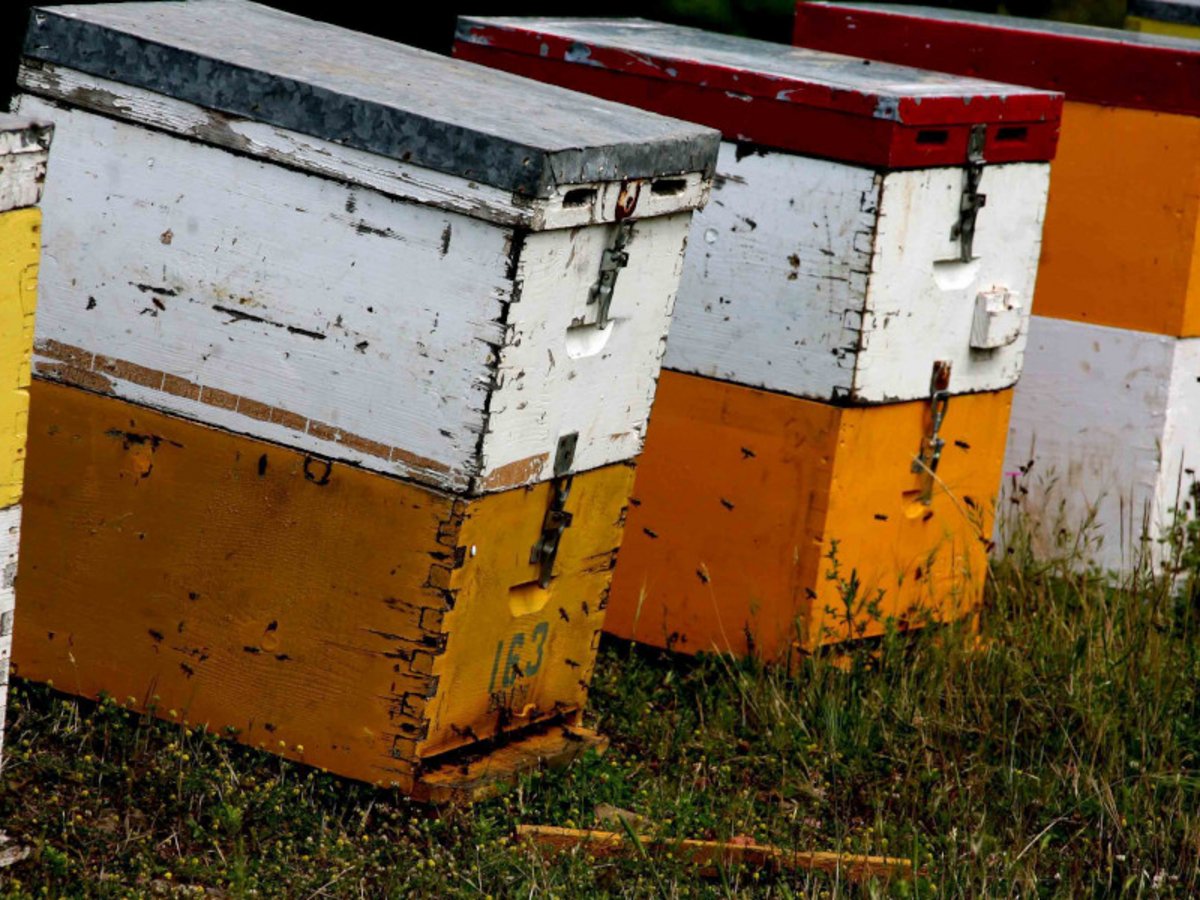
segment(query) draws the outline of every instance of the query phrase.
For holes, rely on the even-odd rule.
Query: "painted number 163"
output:
[[[532,677],[538,672],[543,662],[544,649],[549,630],[549,623],[541,622],[528,635],[519,632],[512,635],[506,644],[505,640],[498,641],[492,668],[488,691],[492,693],[499,687],[503,689],[511,688],[520,677]]]

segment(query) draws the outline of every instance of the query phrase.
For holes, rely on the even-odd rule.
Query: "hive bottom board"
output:
[[[1160,563],[1163,547],[1155,541],[1185,497],[1200,464],[1200,338],[1180,338],[1064,320],[1032,316],[1022,379],[1015,391],[1005,471],[1025,472],[1018,480],[1019,504],[1004,504],[1022,515],[1022,524],[1029,527],[1034,550],[1042,559],[1065,553],[1115,571],[1130,571],[1148,548],[1152,560]],[[1143,535],[1151,539],[1144,549]]]
[[[624,464],[576,475],[566,508],[575,518],[564,534],[549,588],[541,588],[530,554],[542,531],[552,489],[548,483],[466,500],[82,391],[34,380],[14,653],[15,673],[85,697],[105,693],[215,729],[236,728],[237,739],[350,777],[398,787],[419,796],[452,791],[457,773],[474,785],[494,755],[463,762],[499,733],[526,739],[503,758],[515,760],[573,751],[580,735],[562,729],[576,723],[586,695],[634,471]]]
[[[21,511],[19,506],[11,506],[0,510],[0,759],[2,761],[9,666],[13,625],[14,599],[14,582],[16,571]]]
[[[917,402],[865,408],[842,408],[674,372],[664,372],[639,468],[620,565],[616,572],[605,629],[613,634],[684,652],[722,651],[777,660],[794,647],[805,649],[881,633],[889,616],[904,626],[918,626],[929,616],[946,620],[968,615],[981,596],[1012,390],[951,398],[940,433],[946,442],[930,503],[922,502],[924,479],[911,468],[930,423],[929,403]]]

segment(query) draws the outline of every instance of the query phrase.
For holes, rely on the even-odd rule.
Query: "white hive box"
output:
[[[458,492],[482,493],[550,479],[559,438],[578,435],[572,472],[633,458],[641,448],[693,208],[705,200],[718,136],[705,129],[522,80],[237,0],[51,7],[34,11],[20,76],[20,110],[52,119],[60,128],[56,181],[48,193],[44,298],[35,359],[36,373],[234,431]]]
[[[1184,508],[1197,477],[1195,445],[1200,428],[1200,338],[1184,338],[1056,318],[1033,316],[1025,379],[1018,387],[1011,420],[1005,471],[1022,474],[1016,498],[1041,526],[1034,530],[1037,551],[1048,557],[1085,539],[1085,557],[1105,569],[1129,571],[1142,560],[1162,562],[1170,549],[1156,542],[1171,525],[1176,511]],[[1061,532],[1066,548],[1054,546]]]
[[[806,398],[854,405],[927,399],[934,363],[950,363],[952,394],[1011,388],[1020,372],[1062,97],[1048,92],[876,63],[640,20],[467,18],[459,21],[457,56],[718,128],[724,133],[712,202],[695,218],[665,368]]]

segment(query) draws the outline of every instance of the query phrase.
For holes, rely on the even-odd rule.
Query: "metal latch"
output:
[[[979,124],[972,126],[968,140],[967,163],[964,172],[964,183],[960,201],[959,216],[951,231],[951,239],[960,242],[960,259],[965,262],[972,260],[972,251],[978,213],[981,208],[986,205],[986,195],[978,192],[984,168],[984,148],[986,137],[986,125]]]
[[[587,304],[597,306],[596,327],[603,328],[608,324],[609,312],[618,274],[629,263],[629,254],[625,249],[632,235],[633,221],[624,221],[617,224],[611,245],[603,251],[598,279],[590,290]]]
[[[951,363],[947,361],[935,361],[931,378],[929,428],[922,441],[919,453],[913,460],[912,471],[922,476],[921,502],[927,505],[931,503],[935,480],[935,476],[945,444],[940,432],[946,413],[950,397],[949,388],[951,369]]]
[[[551,580],[554,565],[564,530],[572,524],[573,516],[565,508],[574,479],[569,470],[573,465],[576,446],[578,442],[578,433],[574,432],[561,436],[557,445],[554,467],[554,477],[550,485],[551,493],[550,504],[545,515],[540,535],[531,551],[530,562],[539,565],[538,585],[542,588],[547,588]]]

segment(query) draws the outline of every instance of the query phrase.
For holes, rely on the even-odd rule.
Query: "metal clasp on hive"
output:
[[[951,239],[959,241],[960,247],[960,259],[965,262],[971,261],[978,212],[986,203],[986,195],[978,191],[984,168],[984,148],[986,137],[986,125],[979,124],[972,126],[968,140],[967,164],[964,171],[964,184],[961,196],[958,219],[951,229]]]
[[[940,432],[946,413],[950,396],[949,387],[952,364],[948,361],[935,361],[931,377],[929,427],[922,441],[920,449],[912,464],[912,471],[922,476],[921,502],[927,505],[931,504],[936,473],[945,444]]]
[[[551,483],[550,503],[544,518],[541,532],[531,551],[530,562],[539,565],[538,585],[542,588],[549,587],[563,532],[572,524],[573,515],[565,509],[574,478],[570,473],[578,440],[578,432],[573,432],[560,437],[557,445],[554,468],[554,478]]]
[[[629,263],[629,254],[625,249],[632,235],[633,221],[621,221],[616,225],[612,243],[603,251],[599,273],[597,280],[590,290],[587,304],[597,306],[596,327],[603,329],[608,324],[609,312],[618,274]]]

